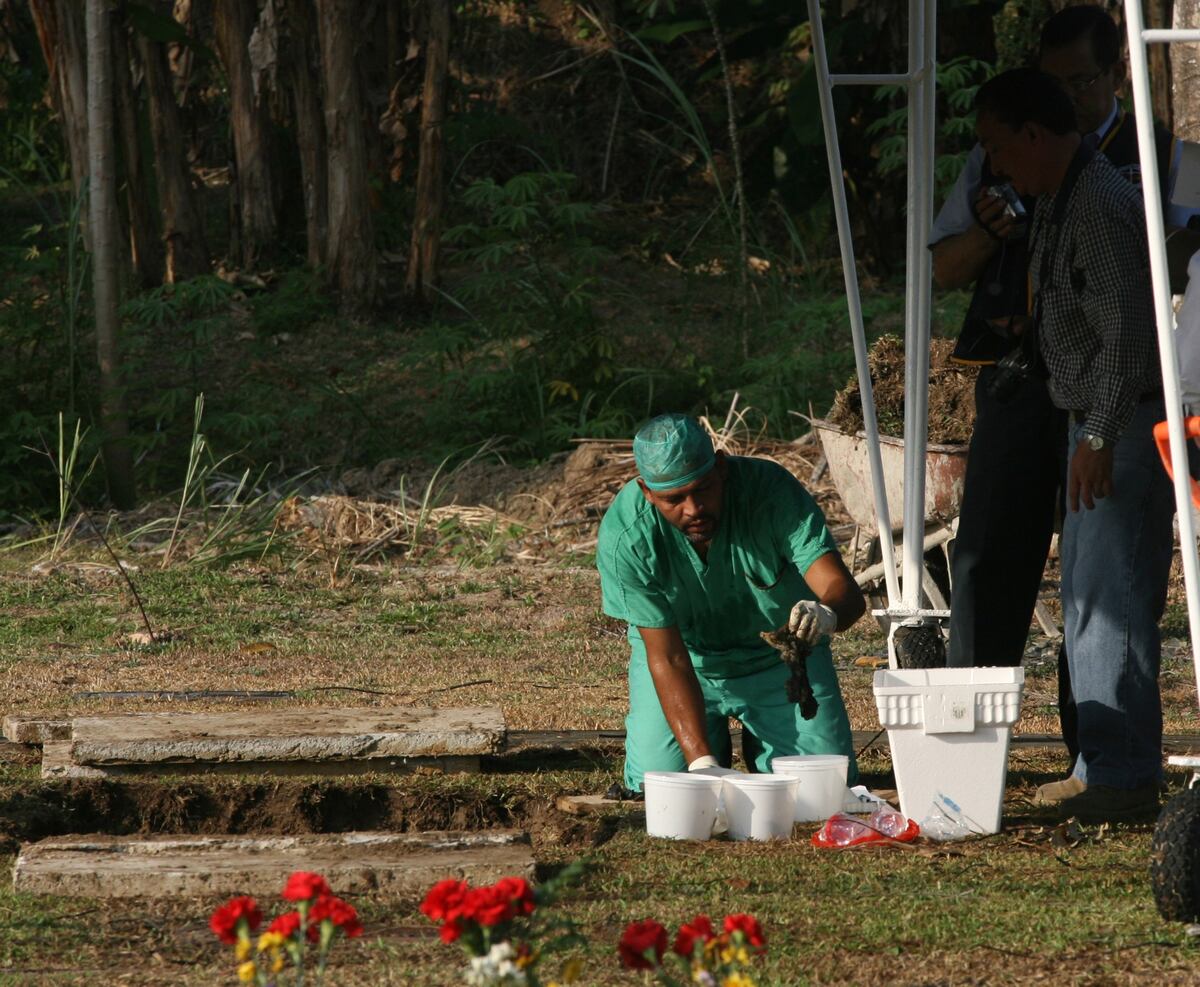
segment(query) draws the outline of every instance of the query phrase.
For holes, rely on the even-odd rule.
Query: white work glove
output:
[[[808,600],[801,600],[792,608],[787,627],[799,639],[811,645],[816,643],[822,635],[831,634],[837,629],[838,615],[829,607],[816,601]]]
[[[710,754],[699,757],[688,764],[687,769],[688,772],[694,772],[706,769],[719,767],[719,763],[715,756]]]

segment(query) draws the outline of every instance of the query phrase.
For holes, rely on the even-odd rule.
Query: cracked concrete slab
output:
[[[210,713],[139,713],[72,718],[69,757],[74,764],[95,766],[176,762],[288,762],[472,756],[495,753],[504,748],[506,732],[503,714],[499,707],[431,708],[427,707],[300,708]]]
[[[70,721],[62,717],[52,717],[23,714],[8,714],[0,724],[0,731],[5,739],[17,743],[35,745],[39,745],[49,741],[70,739]]]
[[[80,836],[54,837],[23,847],[14,866],[14,886],[17,891],[83,897],[154,897],[250,893],[272,902],[293,870],[310,870],[323,874],[337,894],[408,894],[424,892],[438,880],[453,878],[486,884],[508,875],[533,877],[534,860],[527,833],[500,829],[491,832],[432,832],[403,834],[376,832],[259,837],[247,836],[161,836],[139,837]]]

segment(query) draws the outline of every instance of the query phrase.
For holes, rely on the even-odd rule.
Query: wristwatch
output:
[[[1083,433],[1082,440],[1087,443],[1090,449],[1097,452],[1103,450],[1107,444],[1104,438],[1095,434]]]

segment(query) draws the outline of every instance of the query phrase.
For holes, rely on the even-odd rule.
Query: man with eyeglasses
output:
[[[1052,402],[1045,381],[1036,375],[1007,381],[997,363],[1017,349],[1030,317],[1028,218],[1034,214],[1034,200],[1025,194],[1018,209],[988,191],[1007,184],[977,143],[935,221],[930,240],[935,281],[946,289],[976,285],[954,355],[959,362],[980,366],[976,390],[976,419],[953,558],[949,664],[959,666],[1020,665],[1050,544],[1064,471],[1066,417]],[[1125,78],[1120,33],[1110,15],[1096,5],[1068,6],[1045,22],[1040,38],[1038,68],[1055,79],[1070,99],[1084,143],[1102,152],[1129,181],[1141,180],[1134,120],[1120,106],[1115,94]],[[1059,651],[1059,707],[1064,740],[1074,763],[1079,749],[1066,646]],[[1159,172],[1166,177],[1173,139],[1158,129]]]
[[[1062,606],[1071,683],[1077,704],[1078,758],[1068,778],[1039,787],[1037,801],[1088,824],[1149,819],[1157,812],[1162,774],[1162,714],[1158,680],[1161,652],[1158,624],[1165,602],[1172,555],[1174,502],[1170,483],[1159,462],[1152,429],[1165,415],[1157,346],[1144,207],[1141,193],[1101,154],[1086,144],[1076,125],[1074,107],[1055,78],[1035,69],[1014,69],[992,78],[976,95],[976,131],[994,169],[1012,182],[1019,194],[1037,196],[1029,231],[1033,317],[1026,335],[1055,407],[1067,418],[1067,505],[1060,545]]]

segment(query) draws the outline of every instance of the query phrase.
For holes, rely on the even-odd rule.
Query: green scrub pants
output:
[[[705,704],[707,733],[711,751],[721,764],[730,765],[732,751],[727,718],[737,717],[747,735],[744,746],[750,770],[769,774],[771,758],[787,755],[836,753],[849,755],[848,784],[856,784],[858,775],[849,720],[840,692],[831,654],[827,646],[814,649],[806,664],[819,711],[812,720],[803,720],[798,704],[788,702],[786,684],[790,673],[783,661],[775,661],[760,671],[736,677],[717,677],[696,669]],[[644,654],[633,653],[629,670],[630,711],[626,719],[626,756],[623,781],[627,788],[640,792],[645,771],[686,771],[686,762],[661,707]]]

